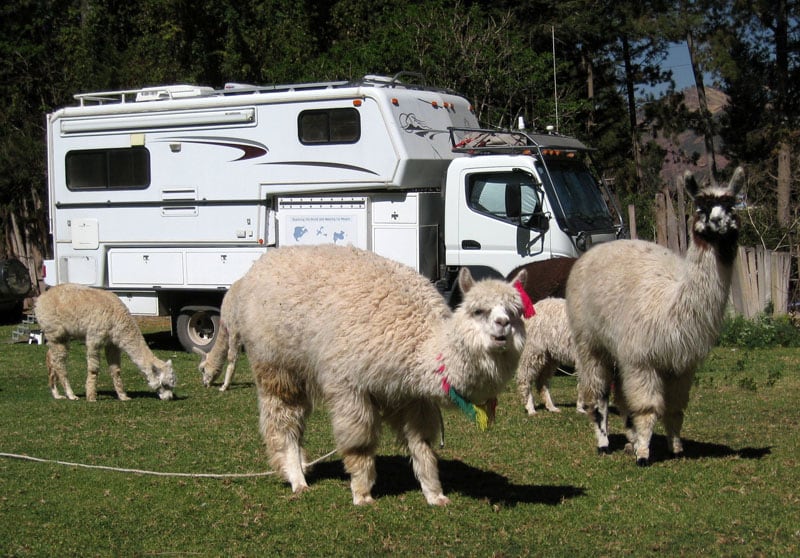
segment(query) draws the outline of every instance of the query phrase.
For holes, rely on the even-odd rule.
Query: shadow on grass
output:
[[[157,331],[143,334],[147,344],[151,350],[184,352],[184,349],[176,337],[172,336],[169,331]]]
[[[744,459],[760,459],[771,454],[771,447],[758,448],[750,447],[742,448],[737,450],[725,445],[682,439],[684,451],[680,459],[695,459],[737,457]],[[670,445],[666,436],[654,434],[651,440],[650,448],[651,452],[651,464],[670,460],[675,458],[670,451]],[[618,451],[623,451],[627,440],[625,435],[609,435],[609,446],[613,452]]]
[[[457,460],[439,460],[439,472],[445,494],[458,493],[477,500],[487,500],[492,504],[499,504],[508,508],[523,503],[556,505],[565,500],[585,495],[585,489],[572,486],[517,485],[509,482],[507,478],[496,473],[476,468]],[[378,478],[372,495],[377,498],[421,491],[420,486],[413,473],[409,458],[404,456],[377,456],[376,465]],[[345,473],[341,459],[317,464],[308,475],[309,482],[325,479],[342,480],[347,486],[350,477]]]

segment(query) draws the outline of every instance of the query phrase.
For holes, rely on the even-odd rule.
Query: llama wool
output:
[[[483,408],[491,412],[492,401],[514,375],[524,343],[523,300],[513,284],[496,280],[474,281],[466,269],[458,276],[464,302],[453,312],[429,280],[408,267],[369,252],[350,247],[327,245],[279,248],[266,253],[241,280],[244,302],[240,307],[239,332],[250,361],[257,388],[261,431],[274,468],[282,473],[295,493],[307,490],[305,457],[302,445],[306,419],[315,401],[323,401],[330,413],[336,444],[350,478],[353,504],[373,503],[371,492],[376,479],[375,454],[383,422],[390,425],[411,456],[412,466],[428,504],[443,505],[449,501],[442,491],[433,444],[438,441],[440,426],[439,404],[454,403],[465,409]]]

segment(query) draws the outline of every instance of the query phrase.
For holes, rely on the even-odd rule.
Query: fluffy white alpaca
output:
[[[239,307],[241,303],[240,290],[240,281],[233,283],[224,297],[220,310],[219,329],[215,343],[210,352],[206,353],[199,349],[194,351],[202,357],[198,367],[202,375],[203,384],[208,388],[219,375],[227,359],[227,365],[223,383],[219,389],[221,391],[226,391],[232,380],[241,346],[239,331]]]
[[[520,361],[517,376],[518,391],[529,415],[536,415],[532,384],[536,389],[549,412],[560,412],[553,402],[549,390],[550,381],[559,366],[573,366],[575,361],[572,337],[569,326],[565,300],[561,298],[545,298],[535,303],[535,315],[525,320],[526,342]],[[582,413],[582,406],[579,401],[577,408]]]
[[[128,400],[120,375],[121,350],[126,352],[162,400],[172,399],[176,378],[170,360],[162,361],[156,357],[148,347],[138,326],[121,300],[111,292],[75,284],[62,284],[51,288],[38,297],[35,308],[36,319],[43,332],[49,346],[46,358],[49,376],[49,385],[54,398],[63,399],[59,392],[56,380],[61,384],[67,399],[77,400],[67,378],[66,364],[68,344],[71,339],[85,340],[88,372],[86,382],[86,397],[88,401],[96,401],[97,393],[96,386],[100,363],[100,351],[103,347],[115,390],[120,400]]]
[[[599,452],[608,453],[608,398],[612,377],[612,362],[616,362],[615,395],[626,425],[629,450],[634,451],[638,465],[648,465],[650,456],[649,445],[655,423],[661,417],[674,454],[683,453],[680,433],[695,371],[718,338],[729,293],[734,260],[737,252],[738,220],[733,211],[737,194],[743,181],[743,169],[737,168],[728,186],[712,186],[701,189],[690,172],[685,175],[687,190],[693,198],[696,209],[692,227],[692,240],[684,258],[661,246],[643,241],[621,240],[596,246],[580,258],[573,268],[568,281],[566,297],[569,317],[574,338],[580,389],[595,430]]]
[[[331,416],[335,441],[350,476],[353,504],[373,503],[371,491],[376,479],[375,454],[383,422],[392,427],[411,455],[413,468],[428,504],[443,505],[449,501],[442,492],[433,445],[438,438],[440,427],[439,404],[458,400],[470,413],[481,412],[478,405],[489,405],[515,373],[524,342],[523,301],[518,291],[510,284],[499,280],[474,281],[465,269],[458,278],[464,301],[454,313],[430,282],[410,268],[368,252],[349,247],[328,245],[280,248],[265,254],[241,280],[247,303],[240,306],[240,332],[256,381],[260,412],[260,428],[275,469],[281,472],[295,493],[307,489],[302,444],[306,418],[316,398],[323,400]]]

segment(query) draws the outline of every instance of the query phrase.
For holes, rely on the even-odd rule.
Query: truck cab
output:
[[[590,171],[589,148],[576,139],[552,134],[529,134],[525,132],[454,128],[450,132],[454,151],[469,155],[453,160],[448,169],[445,192],[445,249],[447,266],[468,267],[478,276],[507,276],[520,265],[534,261],[563,257],[576,258],[593,244],[616,239],[625,233],[619,210],[604,183]]]

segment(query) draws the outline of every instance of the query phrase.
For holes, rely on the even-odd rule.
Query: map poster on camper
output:
[[[297,245],[312,245],[323,244],[352,245],[367,250],[365,223],[362,229],[362,216],[358,214],[343,214],[323,215],[301,214],[283,215],[280,221],[280,245],[286,246]]]

